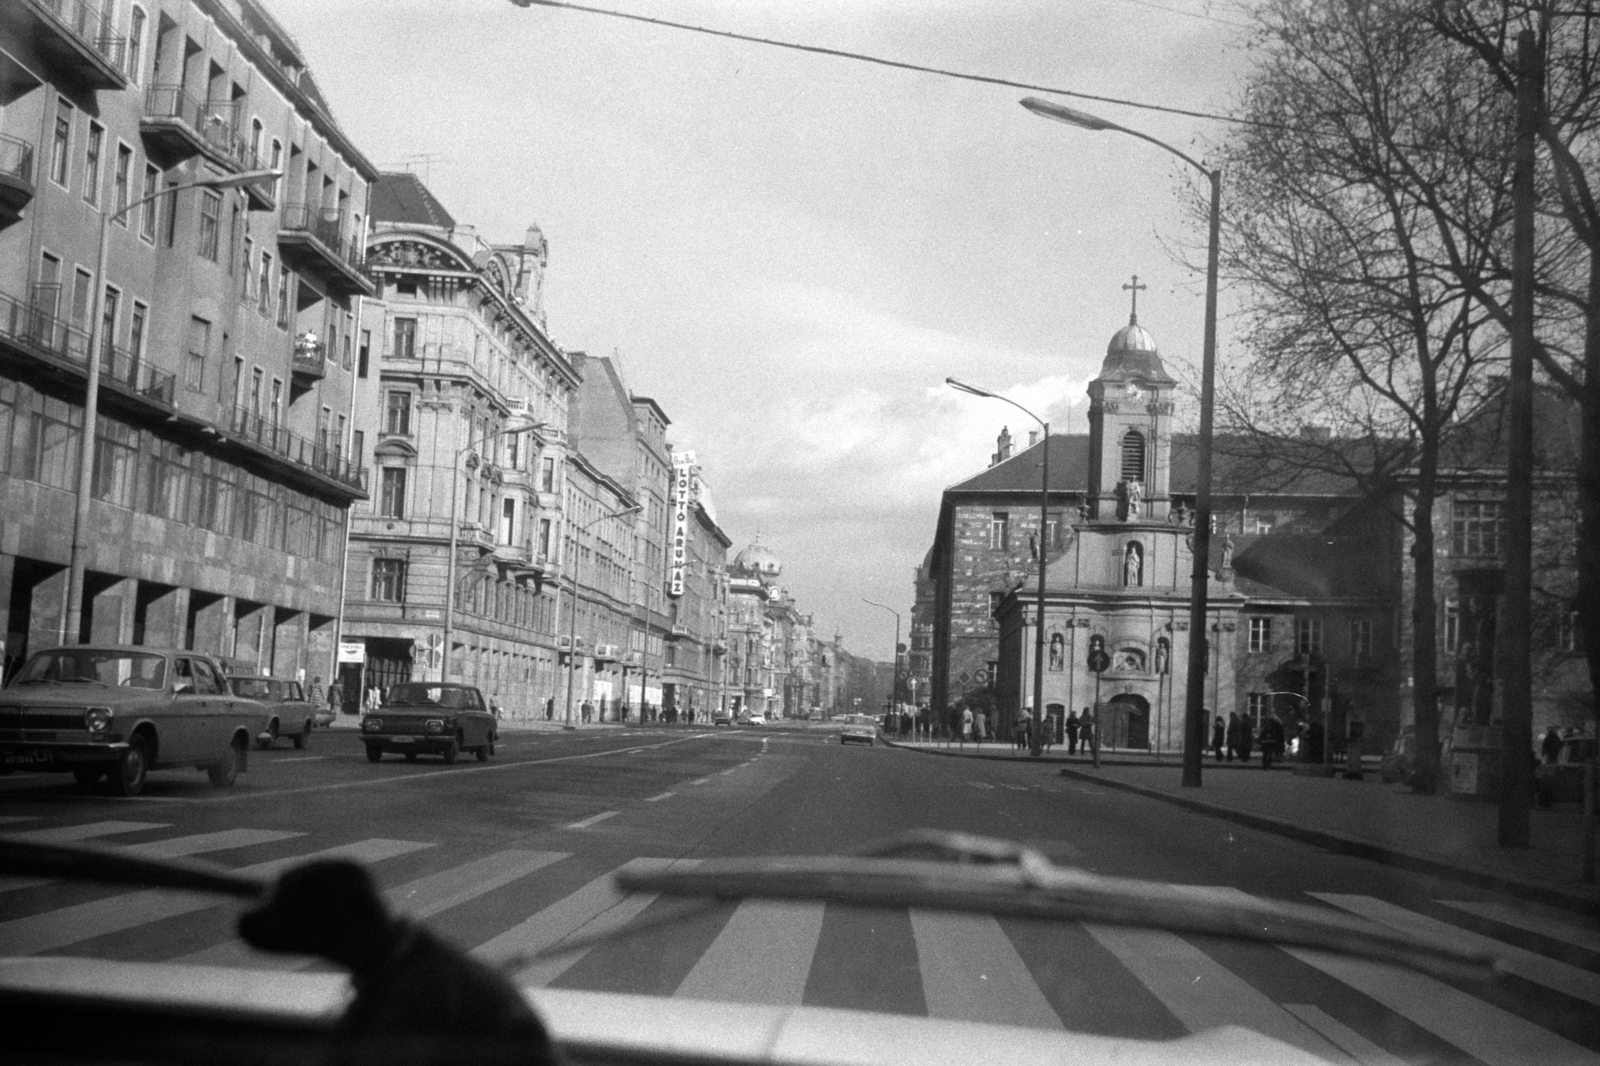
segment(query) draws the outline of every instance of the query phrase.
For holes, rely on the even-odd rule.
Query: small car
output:
[[[272,748],[279,736],[288,736],[295,749],[303,749],[310,734],[316,726],[329,724],[332,717],[307,699],[299,681],[244,674],[229,674],[228,679],[229,686],[235,694],[259,701],[265,706],[268,717],[264,728],[257,736],[257,746],[264,750]]]
[[[495,752],[497,725],[479,688],[459,683],[403,682],[391,686],[380,708],[361,718],[361,735],[369,762],[379,762],[385,752],[400,752],[411,762],[422,753],[441,755],[446,764],[454,764],[462,751],[473,751],[480,762],[486,762]]]
[[[1585,764],[1597,759],[1597,739],[1592,736],[1573,736],[1565,738],[1553,764],[1539,764],[1535,770],[1535,795],[1539,806],[1546,807],[1559,802],[1581,803],[1583,798],[1583,776],[1586,770]]]
[[[733,722],[733,717],[730,711],[724,710],[718,710],[712,713],[712,724],[715,726],[731,726]]]
[[[869,747],[875,744],[877,732],[877,722],[872,716],[854,714],[845,716],[841,719],[842,723],[839,736],[841,744],[854,743],[866,743]]]
[[[220,663],[203,653],[138,646],[86,645],[60,647],[34,653],[0,696],[0,771],[70,772],[81,785],[91,788],[106,778],[114,794],[132,797],[143,792],[149,771],[189,767],[206,769],[213,787],[230,788],[247,768],[248,745],[266,723],[266,709],[261,703],[230,692]]]
[[[768,723],[765,714],[756,713],[747,715],[740,719],[740,724],[753,727],[763,727]]]

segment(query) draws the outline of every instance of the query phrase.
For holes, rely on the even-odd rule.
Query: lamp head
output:
[[[195,183],[200,186],[213,189],[230,189],[279,179],[282,175],[281,170],[262,169],[211,179],[204,179]]]
[[[1035,114],[1081,128],[1093,131],[1120,129],[1116,124],[1081,111],[1036,97],[1028,97],[1020,101],[1022,106]]]
[[[964,383],[952,377],[946,377],[946,384],[959,391],[980,397],[995,398],[995,394],[972,385]]]

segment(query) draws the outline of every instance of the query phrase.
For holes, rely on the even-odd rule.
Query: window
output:
[[[332,415],[331,408],[325,406],[319,411],[316,433],[316,447],[319,453],[326,454],[329,447],[329,434],[331,430]]]
[[[1350,641],[1352,655],[1356,657],[1371,656],[1373,649],[1373,630],[1371,621],[1367,619],[1356,619],[1351,621]]]
[[[345,321],[341,339],[341,364],[344,370],[348,371],[352,369],[352,334],[354,327],[354,316],[347,312],[344,317]]]
[[[90,121],[85,149],[84,188],[83,198],[89,204],[98,206],[101,180],[101,162],[104,145],[104,127],[96,122]]]
[[[233,360],[233,378],[232,401],[234,408],[238,409],[242,405],[245,376],[245,358],[236,355]]]
[[[1248,651],[1253,652],[1265,652],[1271,650],[1272,644],[1272,619],[1268,617],[1251,617],[1249,623]]]
[[[131,202],[130,195],[131,172],[133,156],[132,149],[125,145],[119,143],[113,178],[114,182],[112,209],[115,213],[115,222],[126,229],[128,223],[128,218],[125,212]]]
[[[251,378],[250,401],[250,413],[258,417],[261,415],[261,407],[264,378],[264,371],[258,367],[253,369]]]
[[[1008,514],[1003,512],[996,512],[991,515],[989,546],[990,550],[1009,550],[1009,521]]]
[[[403,318],[397,317],[394,321],[394,339],[393,358],[415,359],[415,348],[417,320],[413,318]]]
[[[550,558],[553,553],[553,523],[551,519],[546,518],[539,521],[539,531],[538,554],[544,558]]]
[[[231,277],[236,271],[236,259],[235,250],[238,246],[241,218],[241,211],[240,204],[234,200],[230,205],[230,219],[227,243],[225,247],[227,272]]]
[[[102,357],[109,371],[115,375],[116,369],[114,358],[114,342],[120,302],[120,291],[107,284],[103,297],[102,304],[101,339]]]
[[[389,518],[405,518],[405,497],[407,477],[407,467],[384,467],[381,471],[380,515]]]
[[[134,83],[139,83],[141,79],[143,37],[147,16],[142,8],[136,6],[131,9],[129,32],[127,44],[127,74]]]
[[[357,375],[360,379],[368,378],[368,372],[371,338],[371,330],[362,329],[361,334],[361,341],[358,352]]]
[[[1247,714],[1253,725],[1259,728],[1262,719],[1271,713],[1270,695],[1263,693],[1248,693]]]
[[[262,315],[270,315],[272,304],[273,259],[271,254],[263,252],[261,258],[261,263],[258,287],[259,303],[259,310]]]
[[[360,430],[354,430],[352,434],[352,461],[358,464],[364,462],[364,431]]]
[[[192,315],[189,336],[189,342],[185,365],[185,385],[191,391],[199,392],[203,390],[205,362],[209,348],[211,324],[205,320]]]
[[[1145,439],[1137,430],[1130,430],[1123,438],[1121,446],[1121,478],[1125,481],[1145,481]]]
[[[278,139],[273,139],[271,147],[271,156],[269,169],[280,172],[280,177],[273,180],[272,198],[277,201],[281,187],[282,175],[281,177],[282,145]]]
[[[270,415],[274,426],[281,425],[283,384],[282,379],[274,377],[271,384],[271,406]]]
[[[278,308],[277,317],[277,327],[286,331],[289,324],[289,317],[291,286],[291,271],[285,266],[280,265],[279,271],[277,299]]]
[[[58,98],[57,108],[53,132],[50,178],[57,185],[66,187],[68,183],[69,157],[72,120],[74,108],[65,98]]]
[[[1320,618],[1296,618],[1296,655],[1303,657],[1321,653],[1322,649],[1323,626]]]
[[[1457,501],[1452,504],[1451,516],[1452,554],[1456,556],[1499,556],[1502,550],[1503,506],[1499,501]]]
[[[514,543],[515,514],[515,500],[508,497],[502,500],[501,526],[499,542],[504,545],[510,545]]]
[[[336,458],[342,456],[345,445],[347,429],[347,416],[341,413],[337,418],[337,434],[332,445]]]
[[[92,278],[88,271],[79,268],[75,271],[71,310],[71,324],[81,330],[87,331],[89,322],[92,287]]]
[[[220,194],[211,190],[202,190],[199,200],[200,214],[198,236],[198,253],[201,257],[214,262],[218,261],[219,251],[219,225],[221,202]]]
[[[253,280],[254,276],[254,240],[248,236],[243,239],[243,257],[242,286],[240,296],[241,302],[247,305],[253,302],[254,298]]]
[[[1558,644],[1561,651],[1568,652],[1576,652],[1581,650],[1581,634],[1579,613],[1575,610],[1562,610],[1559,620]]]
[[[1445,599],[1441,613],[1441,625],[1443,641],[1443,650],[1447,653],[1454,653],[1457,649],[1460,633],[1460,614],[1458,602],[1453,596]]]
[[[541,461],[540,482],[540,491],[548,493],[555,492],[556,468],[556,461],[554,457],[546,457]]]
[[[406,564],[404,560],[390,559],[374,559],[372,565],[371,598],[376,601],[396,603],[403,603],[405,599]]]
[[[261,166],[261,151],[264,129],[260,119],[253,116],[251,124],[250,149],[250,166],[255,167]]]
[[[385,431],[390,434],[399,435],[410,435],[410,416],[411,410],[410,393],[403,391],[391,391],[387,394]]]
[[[154,243],[160,200],[150,198],[141,209],[140,236],[147,241]],[[159,191],[160,173],[157,167],[147,164],[145,169],[143,193],[144,197],[153,197]]]
[[[137,386],[136,368],[143,359],[148,312],[148,307],[136,301],[133,305],[130,320],[128,343],[128,352],[131,364],[130,369],[130,377]]]

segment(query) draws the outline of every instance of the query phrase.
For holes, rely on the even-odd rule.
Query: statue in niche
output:
[[[1050,638],[1048,669],[1053,672],[1060,672],[1064,670],[1064,636],[1060,633],[1053,633]]]
[[[1222,538],[1221,553],[1221,569],[1226,570],[1232,569],[1234,549],[1234,542],[1230,532],[1225,532]]]
[[[1155,654],[1155,673],[1160,674],[1167,674],[1170,655],[1170,644],[1166,637],[1158,638]]]
[[[1142,546],[1135,542],[1126,545],[1124,561],[1124,583],[1126,587],[1136,587],[1142,585]]]

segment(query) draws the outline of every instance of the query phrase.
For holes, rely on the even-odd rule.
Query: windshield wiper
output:
[[[1491,955],[1462,949],[1432,937],[1394,929],[1331,909],[1245,896],[1230,890],[1107,877],[1053,864],[1043,853],[1014,842],[957,833],[924,830],[900,834],[848,856],[717,860],[689,870],[623,871],[615,876],[618,889],[692,898],[698,903],[655,921],[553,946],[535,957],[560,955],[686,919],[722,903],[747,899],[807,900],[901,907],[914,906],[1023,918],[1065,920],[1160,929],[1181,933],[1211,935],[1322,950],[1398,964],[1445,979],[1488,981],[1500,975],[1498,963]]]

